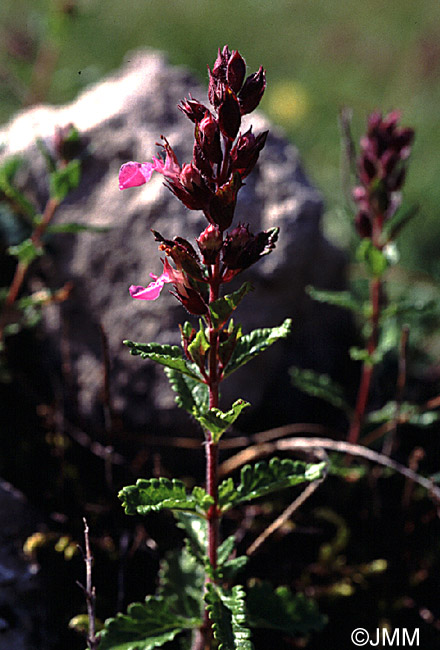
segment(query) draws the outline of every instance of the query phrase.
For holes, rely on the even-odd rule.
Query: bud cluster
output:
[[[358,206],[358,212],[356,218],[356,229],[361,237],[375,238],[380,234],[384,221],[393,215],[400,203],[399,194],[405,180],[406,172],[405,162],[409,156],[415,132],[410,128],[399,127],[400,112],[394,111],[384,117],[378,112],[373,112],[368,119],[368,126],[366,135],[361,139],[361,154],[358,161],[358,176],[360,184],[353,190],[353,196]]]
[[[210,108],[190,95],[177,106],[194,124],[193,156],[190,162],[181,165],[168,141],[162,136],[165,158],[155,157],[151,163],[129,162],[122,166],[119,174],[120,190],[140,185],[149,181],[153,172],[158,172],[164,176],[166,185],[188,209],[202,210],[209,224],[196,240],[200,255],[189,242],[179,236],[170,241],[153,232],[160,244],[159,249],[172,259],[175,269],[165,260],[163,273],[160,277],[152,276],[154,280],[146,289],[137,286],[130,289],[133,297],[151,300],[157,299],[163,284],[173,282],[176,296],[191,314],[204,314],[208,309],[207,289],[228,282],[274,248],[278,233],[276,228],[253,235],[248,226],[240,224],[227,233],[233,222],[238,192],[253,169],[265,144],[268,131],[255,135],[250,126],[244,134],[240,132],[242,116],[251,112],[258,106],[266,86],[265,72],[262,67],[256,72],[246,77],[246,62],[237,50],[231,52],[226,45],[219,53],[209,75],[208,97]]]

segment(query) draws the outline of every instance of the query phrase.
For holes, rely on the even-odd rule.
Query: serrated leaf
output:
[[[254,647],[250,639],[250,631],[247,625],[246,615],[245,598],[245,593],[243,589],[240,585],[235,586],[230,592],[226,592],[212,583],[208,583],[205,597],[209,617],[212,622],[212,627],[215,639],[219,642],[219,646],[218,650],[253,650]]]
[[[71,223],[57,224],[49,225],[46,229],[47,232],[54,233],[59,233],[74,234],[86,231],[96,233],[104,233],[108,232],[112,229],[107,226],[99,226],[70,222]]]
[[[270,628],[294,636],[305,636],[313,632],[320,631],[326,623],[326,619],[319,611],[315,601],[307,598],[302,593],[294,594],[286,587],[279,587],[274,591],[268,582],[254,584],[248,591],[247,605],[251,627]]]
[[[173,514],[177,522],[178,527],[185,531],[187,537],[185,540],[186,548],[199,563],[203,567],[207,564],[208,530],[207,520],[193,514],[175,510]]]
[[[50,173],[50,196],[55,199],[61,202],[65,199],[67,195],[79,185],[81,174],[81,163],[77,158],[67,163],[64,167],[56,169]]]
[[[43,254],[43,250],[35,245],[30,238],[23,241],[19,244],[8,248],[8,253],[12,256],[17,257],[20,262],[24,264],[28,265],[35,259]]]
[[[225,369],[225,377],[229,375],[254,357],[262,352],[274,343],[281,338],[286,338],[289,334],[291,330],[292,319],[286,319],[281,326],[271,328],[257,329],[239,338],[231,358]]]
[[[199,379],[195,379],[191,376],[184,375],[180,371],[169,368],[165,368],[165,373],[170,383],[172,390],[176,393],[175,400],[178,406],[182,408],[192,415],[196,412],[202,412],[208,410],[209,400],[209,390],[207,384],[201,383]]]
[[[306,393],[315,397],[325,400],[333,406],[346,412],[351,414],[352,410],[345,400],[343,388],[333,380],[326,374],[318,373],[309,369],[304,369],[293,366],[289,370],[292,382],[297,388]]]
[[[399,415],[403,417],[408,423],[414,426],[424,427],[428,427],[440,419],[440,413],[436,411],[427,411],[421,412],[418,406],[408,402],[404,402],[399,405]],[[367,417],[368,422],[377,424],[383,422],[393,420],[396,414],[396,401],[390,401],[380,409],[369,413]]]
[[[124,339],[123,344],[130,348],[130,355],[139,356],[143,359],[150,359],[160,364],[184,374],[200,382],[203,381],[196,367],[188,362],[184,357],[181,348],[177,346],[157,343],[139,343]]]
[[[208,341],[202,321],[200,321],[200,325],[199,330],[193,340],[188,346],[188,351],[191,357],[194,361],[200,368],[204,366],[206,354],[210,347],[209,341]]]
[[[224,511],[236,505],[288,487],[323,478],[326,470],[326,463],[308,464],[301,461],[296,461],[274,457],[269,462],[261,461],[253,465],[245,465],[241,471],[239,484],[235,486],[232,478],[228,478],[220,484],[218,489],[219,505]]]
[[[248,281],[241,286],[241,288],[231,294],[226,295],[210,303],[209,308],[212,324],[215,329],[219,329],[223,326],[244,297],[248,293],[254,289]]]
[[[244,408],[245,408],[251,405],[249,403],[241,399],[234,402],[230,410],[224,412],[217,408],[212,408],[204,413],[193,411],[193,415],[203,428],[211,433],[213,442],[217,443],[223,434],[236,420]]]
[[[169,601],[163,598],[155,596],[148,596],[144,603],[134,603],[129,606],[126,614],[119,614],[114,618],[107,619],[103,630],[100,634],[100,641],[99,646],[100,650],[152,650],[163,645],[174,638],[181,631],[195,628],[200,625],[200,620],[196,618],[188,618],[177,615],[173,611]]]
[[[155,478],[151,479],[138,479],[135,485],[123,487],[118,496],[122,501],[126,514],[131,515],[138,514],[143,515],[165,509],[190,511],[203,516],[204,512],[208,509],[212,502],[212,498],[200,487],[194,488],[193,492],[188,494],[183,483],[176,479]]]
[[[172,609],[177,614],[189,618],[201,618],[203,599],[203,588],[205,575],[203,568],[186,548],[169,552],[161,563],[159,574],[159,586],[157,595],[173,603]]]
[[[358,247],[356,254],[358,260],[364,263],[367,270],[370,275],[376,278],[380,278],[389,266],[389,261],[385,253],[373,245],[372,241],[367,238],[363,238]]]
[[[358,300],[348,291],[332,291],[316,289],[314,286],[307,286],[306,291],[311,298],[316,301],[329,304],[343,308],[348,309],[357,313],[363,313],[363,303]]]
[[[218,548],[217,553],[217,561],[218,565],[222,565],[226,562],[233,551],[236,543],[235,538],[232,534],[222,542]]]
[[[226,538],[219,547],[217,553],[217,565],[216,578],[225,581],[231,581],[240,570],[243,569],[249,560],[248,556],[241,556],[230,558],[231,555],[235,549],[236,543],[235,537],[233,535]]]

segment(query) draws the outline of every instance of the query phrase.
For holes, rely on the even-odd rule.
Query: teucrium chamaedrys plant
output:
[[[242,116],[251,112],[257,107],[265,89],[266,81],[263,67],[246,78],[246,64],[241,55],[225,46],[219,53],[209,76],[209,108],[191,96],[180,103],[179,108],[194,124],[193,160],[181,166],[171,146],[162,135],[165,158],[156,157],[148,163],[129,162],[122,166],[119,174],[120,190],[148,183],[153,171],[163,174],[167,186],[188,209],[202,211],[208,223],[196,240],[197,247],[179,235],[170,240],[153,230],[162,254],[163,271],[146,286],[130,286],[131,297],[141,300],[157,300],[166,283],[172,285],[172,293],[189,313],[199,318],[197,325],[186,322],[180,326],[182,346],[124,341],[132,353],[163,365],[179,406],[185,409],[202,426],[206,455],[206,488],[196,486],[189,494],[181,481],[166,479],[139,479],[136,485],[125,487],[120,493],[127,514],[142,514],[170,508],[187,537],[184,552],[167,559],[162,568],[159,592],[144,602],[131,605],[127,614],[108,620],[101,636],[101,648],[144,650],[160,646],[184,631],[191,631],[193,648],[248,649],[252,647],[248,625],[267,626],[293,634],[306,634],[323,623],[312,603],[285,590],[270,591],[267,585],[258,585],[249,595],[249,621],[246,613],[243,586],[235,585],[231,590],[227,585],[246,561],[245,557],[230,557],[234,549],[234,537],[219,542],[219,523],[224,512],[240,504],[283,488],[323,477],[324,466],[277,459],[243,467],[238,485],[231,478],[219,483],[217,473],[219,447],[222,435],[249,404],[238,398],[227,411],[219,408],[219,387],[223,380],[290,331],[290,319],[276,327],[255,330],[247,334],[230,318],[252,286],[245,282],[237,291],[223,295],[223,286],[274,249],[278,234],[277,227],[254,235],[248,224],[233,224],[238,193],[245,179],[252,171],[265,144],[267,132],[255,135],[250,127],[244,134],[240,130]]]

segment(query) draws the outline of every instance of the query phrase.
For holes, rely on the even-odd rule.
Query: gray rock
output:
[[[110,227],[106,234],[57,235],[50,240],[51,282],[56,287],[71,279],[75,286],[68,303],[47,309],[44,327],[57,365],[55,352],[60,349],[60,332],[67,338],[72,376],[78,403],[71,405],[70,416],[99,429],[103,419],[102,397],[103,365],[100,323],[108,336],[111,365],[111,390],[114,410],[121,415],[125,428],[188,431],[188,418],[176,409],[173,396],[160,367],[129,355],[121,340],[178,342],[177,324],[187,316],[174,298],[166,293],[153,303],[131,300],[127,286],[149,282],[149,272],[161,274],[158,248],[150,232],[152,227],[168,238],[180,235],[192,240],[204,226],[204,216],[186,209],[164,187],[159,174],[142,187],[120,192],[118,188],[118,166],[129,160],[150,161],[160,135],[164,133],[182,162],[191,159],[193,126],[176,107],[179,101],[190,93],[203,102],[206,93],[185,69],[169,66],[163,56],[155,52],[143,51],[131,54],[120,70],[87,90],[67,106],[40,106],[24,111],[0,132],[0,140],[7,144],[2,156],[22,152],[33,161],[23,181],[43,205],[47,195],[43,163],[33,144],[38,136],[49,141],[56,127],[72,123],[89,139],[91,155],[85,163],[81,185],[58,210],[56,223],[74,222]],[[294,320],[292,339],[279,343],[224,383],[224,406],[240,396],[251,401],[258,427],[262,413],[269,414],[268,420],[277,423],[296,417],[286,368],[296,361],[332,373],[337,366],[342,344],[339,315],[321,305],[313,305],[303,292],[307,284],[336,289],[344,286],[345,257],[323,237],[320,227],[323,206],[321,196],[309,183],[300,164],[298,152],[264,116],[256,113],[249,117],[255,133],[270,127],[270,134],[257,166],[239,195],[235,221],[249,222],[253,232],[279,225],[281,232],[277,249],[241,277],[253,281],[256,290],[242,304],[237,316],[245,328],[276,326],[290,315]]]

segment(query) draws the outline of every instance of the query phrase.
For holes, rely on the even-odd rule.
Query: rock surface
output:
[[[109,227],[105,234],[54,235],[49,243],[51,265],[48,273],[51,286],[60,286],[70,279],[75,285],[70,299],[60,307],[48,308],[44,322],[51,365],[61,367],[61,332],[69,350],[70,377],[78,403],[71,403],[69,416],[99,431],[103,422],[103,360],[100,324],[108,336],[113,406],[127,429],[188,431],[188,417],[176,409],[173,395],[159,366],[130,356],[121,342],[127,338],[140,341],[178,342],[177,323],[187,319],[178,302],[165,292],[154,304],[131,300],[128,294],[128,285],[147,283],[150,274],[162,272],[157,246],[150,232],[152,227],[168,238],[180,235],[192,240],[204,226],[203,215],[185,209],[164,187],[158,174],[145,186],[120,192],[118,188],[118,166],[129,160],[148,161],[156,151],[155,144],[164,133],[183,163],[192,156],[193,126],[176,107],[179,101],[190,93],[203,102],[206,93],[185,69],[170,66],[161,54],[145,50],[132,54],[119,71],[86,90],[71,104],[59,107],[39,106],[23,112],[0,131],[0,140],[6,144],[1,158],[18,152],[33,161],[22,181],[43,207],[47,194],[43,160],[33,144],[38,136],[49,141],[56,127],[73,123],[88,140],[90,155],[86,161],[80,186],[60,208],[55,219],[59,224],[71,221]],[[255,133],[270,127],[270,134],[258,165],[239,195],[235,221],[249,222],[253,232],[279,225],[281,232],[277,249],[241,277],[252,280],[256,290],[241,305],[237,316],[246,331],[254,327],[278,326],[288,315],[294,319],[293,337],[276,345],[233,376],[223,390],[224,406],[240,396],[254,405],[248,416],[258,426],[264,420],[277,424],[298,417],[286,370],[293,362],[337,375],[342,343],[340,313],[306,299],[303,288],[309,284],[325,288],[341,289],[344,284],[345,258],[321,234],[322,198],[304,176],[297,150],[259,113],[249,116]]]

